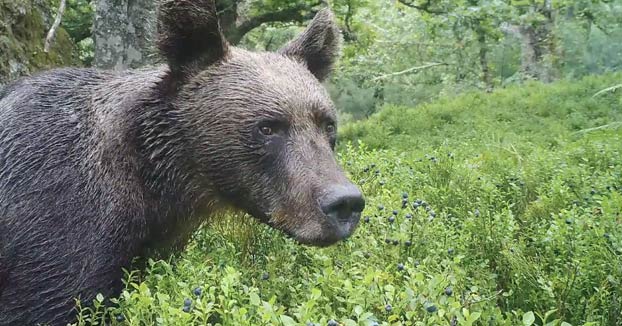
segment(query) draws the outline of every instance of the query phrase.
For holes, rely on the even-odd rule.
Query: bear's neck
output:
[[[173,246],[177,247],[185,242],[192,232],[204,221],[205,217],[212,214],[216,210],[217,202],[216,198],[209,186],[205,184],[205,178],[200,175],[200,170],[193,158],[191,146],[188,146],[191,135],[179,112],[170,101],[160,100],[149,104],[136,127],[137,150],[141,159],[142,165],[140,169],[146,191],[155,204],[149,218],[156,220],[152,222],[151,235],[147,247],[163,247],[161,248],[146,248],[159,250]]]

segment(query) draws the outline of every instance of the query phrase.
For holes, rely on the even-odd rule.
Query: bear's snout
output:
[[[331,185],[325,195],[320,198],[319,204],[322,211],[330,221],[330,223],[335,225],[338,237],[342,239],[349,237],[358,224],[362,212],[365,207],[365,200],[360,190],[351,183],[346,185]]]

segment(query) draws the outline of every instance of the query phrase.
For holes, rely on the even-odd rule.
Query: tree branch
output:
[[[370,81],[376,81],[392,77],[406,74],[412,72],[430,68],[438,66],[447,65],[447,63],[442,63],[434,62],[422,66],[418,66],[414,67],[401,71],[383,75],[374,78]]]
[[[56,35],[57,30],[61,23],[62,19],[66,6],[66,0],[61,0],[59,6],[57,14],[54,22],[51,28],[48,33],[45,41],[44,50],[45,53],[49,53],[51,47]]]
[[[245,34],[265,23],[276,22],[297,22],[301,23],[306,20],[313,18],[313,17],[317,11],[312,9],[315,7],[323,3],[319,1],[314,4],[309,5],[305,4],[300,4],[293,7],[273,12],[268,12],[255,16],[243,21],[241,24],[236,27],[235,35],[231,36],[235,39],[231,41],[235,43],[241,39]],[[310,11],[310,14],[306,15],[301,14],[304,11]]]
[[[424,4],[418,5],[413,1],[414,2],[409,2],[405,0],[398,0],[398,2],[408,7],[416,9],[422,11],[426,12],[426,13],[438,15],[439,14],[446,14],[447,12],[443,10],[430,8],[432,4],[431,5],[431,0],[427,0]]]

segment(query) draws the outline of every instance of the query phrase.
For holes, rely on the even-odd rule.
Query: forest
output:
[[[331,78],[325,82],[339,115],[338,160],[368,201],[358,228],[351,238],[327,249],[304,246],[244,214],[234,212],[210,221],[197,230],[184,250],[160,259],[149,259],[146,270],[126,270],[122,295],[110,299],[99,294],[94,302],[76,302],[79,325],[525,325],[622,325],[622,0],[216,0],[221,29],[231,44],[252,51],[276,51],[298,34],[322,7],[333,9],[343,36],[343,48]],[[118,71],[141,68],[163,63],[155,49],[157,0],[0,0],[0,88],[17,79],[56,67],[89,67]]]

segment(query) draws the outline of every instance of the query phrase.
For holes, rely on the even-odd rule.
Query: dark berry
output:
[[[402,198],[407,199],[409,197],[407,193],[405,192],[402,193]]]
[[[385,311],[390,312],[392,311],[392,306],[389,304],[388,303],[385,307]]]
[[[388,220],[391,224],[392,223],[395,221],[395,217],[392,216],[388,218]]]
[[[376,166],[375,162],[374,164],[373,162],[370,166],[370,168],[375,168]]]
[[[386,238],[385,241],[385,243],[390,244],[392,242],[391,239]]]
[[[410,245],[411,247],[412,243],[410,240],[406,240],[408,241],[405,241],[405,246],[409,247]]]
[[[369,216],[365,216],[364,218],[364,222],[367,223],[371,222],[370,221],[370,217]]]
[[[269,277],[270,277],[268,272],[264,272],[261,277],[262,281],[263,279],[264,281],[269,279]]]
[[[591,195],[595,195],[597,193],[595,189],[592,189],[590,192]]]
[[[610,234],[609,233],[605,233],[603,236],[607,239],[610,239]]]
[[[382,180],[378,183],[382,186],[383,186],[387,183],[383,180]]]
[[[397,266],[398,271],[403,271],[404,269],[404,265],[401,263],[400,262]]]
[[[451,248],[447,250],[448,254],[451,255],[454,253],[454,249],[452,248]]]
[[[396,210],[393,210],[392,213],[393,215],[397,215],[400,213]]]
[[[336,321],[331,319],[331,320],[328,321],[327,326],[337,326],[339,325]]]
[[[363,170],[363,172],[369,172],[370,168],[369,170],[369,167],[365,167]]]
[[[364,256],[366,259],[370,258],[371,255],[367,252],[366,253],[365,251]]]
[[[193,292],[195,296],[201,296],[202,292],[202,289],[199,287],[198,287],[194,289]]]
[[[117,322],[121,322],[125,321],[125,319],[124,315],[120,314],[118,316],[117,314],[115,318]]]
[[[306,326],[314,326],[316,325],[312,322],[308,322],[307,321]]]
[[[450,287],[446,287],[444,291],[445,295],[450,296],[452,296],[453,292],[452,288]]]
[[[477,217],[481,216],[480,215],[480,213],[479,209],[477,209],[474,211],[474,215]]]
[[[434,313],[438,310],[436,306],[434,305],[430,305],[426,307],[426,311],[429,313]]]
[[[572,220],[571,219],[567,219],[566,218],[565,223],[569,225],[572,224]]]
[[[399,245],[399,241],[398,240],[394,240],[393,239],[392,244],[395,246]]]
[[[186,298],[184,301],[184,306],[191,306],[192,304],[192,300],[190,298]]]
[[[189,306],[185,306],[181,309],[185,312],[188,313],[191,311],[191,307]]]
[[[381,204],[380,203],[377,207],[378,210],[380,211],[384,210],[384,206]]]
[[[402,201],[402,205],[401,208],[404,209],[408,206],[408,201],[407,199],[403,199]]]
[[[433,211],[432,210],[429,214],[429,216],[433,218],[436,217],[436,213]]]
[[[416,202],[412,204],[414,210],[415,209],[416,209],[420,207],[420,204]]]

